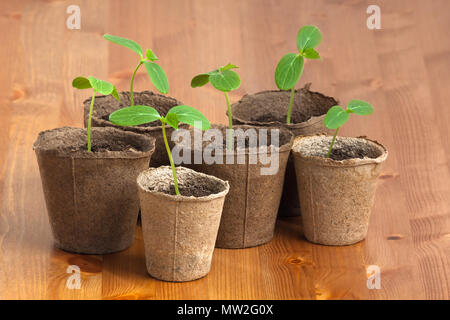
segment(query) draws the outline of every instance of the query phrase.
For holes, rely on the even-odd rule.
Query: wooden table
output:
[[[421,1],[310,0],[276,1],[238,0],[146,1],[56,1],[17,0],[0,2],[0,100],[0,298],[63,299],[396,299],[448,299],[450,294],[450,151],[449,109],[450,93],[450,4],[449,0]],[[193,90],[189,84],[192,76],[230,62],[240,66],[242,86],[230,95],[233,103],[244,94],[275,88],[273,73],[277,62],[284,53],[295,51],[295,39],[299,26],[315,23],[325,35],[320,46],[322,61],[308,61],[301,82],[313,82],[313,89],[336,97],[344,104],[354,97],[372,102],[376,111],[372,117],[353,117],[342,131],[343,135],[366,135],[385,144],[391,153],[381,176],[367,240],[355,245],[344,247],[330,247],[311,244],[302,238],[300,218],[279,219],[273,241],[264,246],[243,250],[216,249],[210,274],[206,278],[188,283],[168,283],[155,280],[146,275],[141,230],[137,228],[135,244],[124,252],[103,256],[74,255],[55,249],[52,242],[38,169],[32,145],[39,131],[65,125],[82,126],[82,102],[90,94],[72,89],[71,80],[78,75],[92,75],[112,81],[121,90],[127,90],[129,78],[138,58],[134,53],[103,40],[101,34],[108,33],[131,38],[154,50],[168,75],[172,96],[203,111],[214,122],[226,123],[224,96],[209,86]],[[374,2],[381,7],[381,30],[370,30],[366,27],[367,7]],[[81,289],[70,290],[66,287],[67,267],[73,264],[80,266],[82,277]],[[67,8],[71,3],[81,7],[81,30],[66,29]],[[377,264],[381,270],[381,289],[368,290],[366,267]],[[135,82],[136,90],[153,89],[142,68]]]

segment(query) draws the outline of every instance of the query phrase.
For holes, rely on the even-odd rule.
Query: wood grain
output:
[[[42,1],[21,0],[0,2],[0,30],[2,71],[0,77],[0,299],[450,299],[450,143],[448,103],[450,99],[450,40],[450,3],[445,0],[378,1],[382,15],[382,30],[366,29],[366,7],[374,1],[352,0],[259,1],[255,0],[133,1],[107,0]],[[240,66],[242,86],[230,95],[233,103],[245,94],[275,88],[273,74],[276,63],[283,53],[295,51],[295,36],[300,25],[315,24],[323,31],[324,38],[320,48],[322,61],[308,61],[301,82],[313,82],[313,89],[336,97],[344,104],[352,98],[366,99],[376,107],[376,113],[370,117],[353,118],[341,133],[353,136],[366,135],[383,143],[391,153],[381,176],[367,240],[355,245],[344,247],[328,247],[311,244],[302,238],[300,218],[283,218],[278,221],[274,240],[267,245],[243,250],[216,249],[210,274],[201,280],[188,283],[170,283],[154,280],[146,274],[141,227],[137,227],[134,246],[123,252],[102,256],[73,255],[54,248],[32,144],[39,131],[65,125],[82,126],[82,102],[89,94],[71,89],[71,79],[78,75],[92,75],[110,80],[122,90],[127,90],[131,72],[138,62],[136,54],[102,40],[102,34],[109,33],[131,38],[155,51],[169,78],[172,96],[203,111],[215,123],[226,123],[224,96],[209,86],[192,90],[189,85],[192,76],[230,62]],[[69,30],[65,27],[66,7],[72,4],[80,5],[82,15],[81,30]],[[82,272],[81,290],[67,290],[67,266],[77,264]],[[381,290],[368,290],[366,269],[370,264],[381,267]],[[153,89],[142,69],[135,81],[135,90]]]

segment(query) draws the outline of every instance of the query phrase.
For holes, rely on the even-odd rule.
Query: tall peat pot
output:
[[[139,203],[135,179],[141,171],[148,167],[150,159],[155,147],[155,139],[150,137],[111,128],[92,128],[92,152],[87,152],[87,134],[86,129],[66,127],[40,132],[33,146],[37,157],[49,219],[56,246],[70,252],[89,254],[105,254],[125,250],[133,243],[135,227],[139,210]]]
[[[150,275],[161,280],[178,282],[195,280],[204,277],[209,273],[218,229],[221,217],[224,200],[229,190],[228,182],[182,167],[176,167],[179,188],[181,195],[177,196],[174,191],[172,171],[170,166],[164,166],[157,168],[151,168],[142,172],[137,179],[141,209],[141,214],[147,270]]]
[[[138,126],[127,127],[117,126],[109,121],[109,116],[112,112],[130,105],[130,92],[119,92],[121,100],[119,103],[112,95],[104,96],[97,96],[95,99],[95,105],[92,116],[92,126],[99,127],[114,127],[125,131],[129,131],[149,136],[155,138],[155,150],[152,156],[151,167],[158,167],[162,165],[168,165],[169,161],[165,147],[162,132],[162,127],[160,121],[158,121]],[[147,91],[141,92],[134,92],[134,104],[150,106],[154,107],[161,115],[165,116],[169,109],[177,105],[181,105],[181,102],[171,97]],[[91,97],[84,102],[84,125],[87,127]],[[174,129],[168,125],[165,126],[166,132],[169,138],[168,142],[171,149],[173,144],[170,138]],[[179,128],[188,128],[187,124],[180,124]]]
[[[295,137],[302,135],[306,135],[331,132],[323,125],[323,120],[330,107],[338,104],[337,100],[317,92],[310,91],[311,82],[302,88],[295,91],[294,101],[292,111],[291,124],[286,124],[286,119],[290,97],[290,91],[271,90],[259,92],[251,95],[246,95],[239,101],[232,105],[233,123],[257,126],[284,127],[293,133]],[[300,209],[293,160],[291,155],[288,160],[285,179],[279,213],[280,216],[296,216],[300,215]]]
[[[332,137],[322,135],[297,137],[294,142],[293,151],[305,238],[312,242],[327,245],[348,245],[356,243],[364,239],[367,233],[370,215],[374,201],[378,178],[383,163],[386,159],[388,154],[385,148],[379,143],[363,138],[357,138],[337,137],[330,159],[326,157]]]

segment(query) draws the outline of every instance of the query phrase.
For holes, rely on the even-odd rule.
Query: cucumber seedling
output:
[[[133,106],[134,104],[134,94],[133,89],[134,79],[137,72],[141,65],[144,64],[151,81],[156,88],[160,93],[167,94],[169,91],[169,87],[168,80],[164,71],[157,63],[154,62],[158,60],[158,58],[151,49],[147,49],[144,57],[142,48],[139,44],[132,40],[116,36],[106,34],[102,37],[112,42],[128,48],[132,50],[138,54],[140,58],[139,62],[134,71],[131,78],[130,85],[130,105]]]
[[[228,149],[232,150],[232,140],[233,136],[232,129],[232,114],[230,102],[228,92],[238,89],[241,83],[239,75],[235,72],[230,69],[239,68],[235,65],[231,64],[226,65],[210,72],[200,74],[194,77],[191,81],[191,87],[193,88],[205,86],[209,81],[213,87],[223,92],[225,96],[227,107],[229,127],[229,136],[227,144]]]
[[[304,68],[304,59],[320,59],[320,55],[314,48],[319,45],[322,39],[321,31],[315,26],[308,25],[303,27],[298,31],[297,38],[297,43],[298,53],[289,53],[283,56],[276,67],[275,74],[275,80],[277,87],[281,90],[291,90],[289,105],[286,120],[287,125],[291,123],[291,117],[296,85],[300,78]]]
[[[88,89],[92,88],[93,90],[89,112],[88,124],[87,131],[87,144],[88,152],[91,152],[91,126],[93,109],[95,98],[96,92],[100,93],[104,95],[108,95],[110,94],[120,102],[120,98],[116,89],[114,85],[108,82],[89,76],[88,78],[82,77],[76,77],[72,82],[72,87],[79,89]]]
[[[350,117],[350,114],[365,115],[369,115],[373,113],[373,107],[368,103],[364,101],[360,100],[351,100],[348,104],[346,109],[345,109],[338,105],[331,107],[328,111],[324,119],[324,124],[327,128],[332,129],[336,129],[332,139],[326,158],[330,158],[332,150],[334,144],[340,127],[346,123]]]
[[[164,142],[172,170],[175,190],[176,195],[180,195],[176,173],[176,171],[171,152],[168,142],[165,129],[166,124],[177,130],[180,122],[185,123],[202,130],[208,130],[211,126],[209,121],[201,112],[190,106],[182,105],[172,107],[165,116],[161,116],[155,108],[147,106],[137,105],[139,106],[132,106],[120,109],[110,114],[109,119],[112,123],[121,126],[135,126],[144,124],[158,120],[162,123],[162,130]]]

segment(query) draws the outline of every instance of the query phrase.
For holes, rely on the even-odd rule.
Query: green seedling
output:
[[[331,107],[328,111],[324,119],[324,124],[327,128],[332,129],[336,129],[330,145],[326,158],[330,157],[332,150],[334,144],[340,127],[346,123],[350,117],[350,114],[365,115],[369,115],[373,113],[373,107],[368,103],[364,101],[358,100],[351,100],[348,104],[346,109],[345,109],[338,105]]]
[[[72,87],[79,89],[88,89],[92,88],[93,90],[89,112],[88,124],[87,133],[87,147],[89,152],[91,152],[91,127],[92,115],[95,98],[96,92],[100,93],[104,95],[108,95],[110,94],[120,102],[120,98],[116,89],[114,85],[108,82],[101,80],[95,78],[91,76],[87,78],[83,77],[76,77],[72,82]]]
[[[121,126],[135,126],[144,124],[158,120],[162,122],[162,129],[163,137],[172,170],[174,182],[174,186],[176,195],[180,195],[176,173],[171,151],[169,147],[165,129],[166,124],[177,130],[180,122],[188,124],[202,130],[208,130],[211,126],[209,121],[201,112],[190,106],[182,105],[172,107],[168,112],[165,117],[160,115],[157,110],[152,107],[139,105],[137,106],[132,106],[120,109],[110,114],[109,119],[112,123]]]
[[[290,125],[295,92],[295,87],[300,78],[304,68],[304,59],[320,59],[320,55],[314,48],[319,45],[322,39],[321,31],[317,27],[308,25],[301,28],[297,35],[297,43],[298,53],[289,53],[283,56],[276,67],[275,76],[275,80],[277,87],[281,90],[289,90],[291,91],[286,123]]]
[[[230,102],[228,92],[238,89],[241,83],[239,75],[235,72],[230,69],[239,68],[235,65],[231,64],[226,65],[210,72],[200,74],[194,77],[191,81],[191,87],[193,88],[205,86],[209,81],[213,87],[223,92],[225,96],[227,106],[229,126],[229,136],[227,144],[228,145],[228,149],[232,150],[232,141],[233,135],[232,130],[232,114]]]
[[[163,69],[157,64],[155,62],[158,58],[151,49],[147,49],[144,57],[142,48],[139,44],[132,40],[116,36],[106,34],[102,37],[112,42],[123,46],[128,48],[132,50],[138,54],[140,58],[139,62],[134,71],[130,83],[130,103],[132,107],[134,104],[134,94],[133,89],[134,79],[137,72],[141,65],[144,64],[151,81],[159,92],[166,94],[169,92],[169,86],[167,78],[165,73]]]

